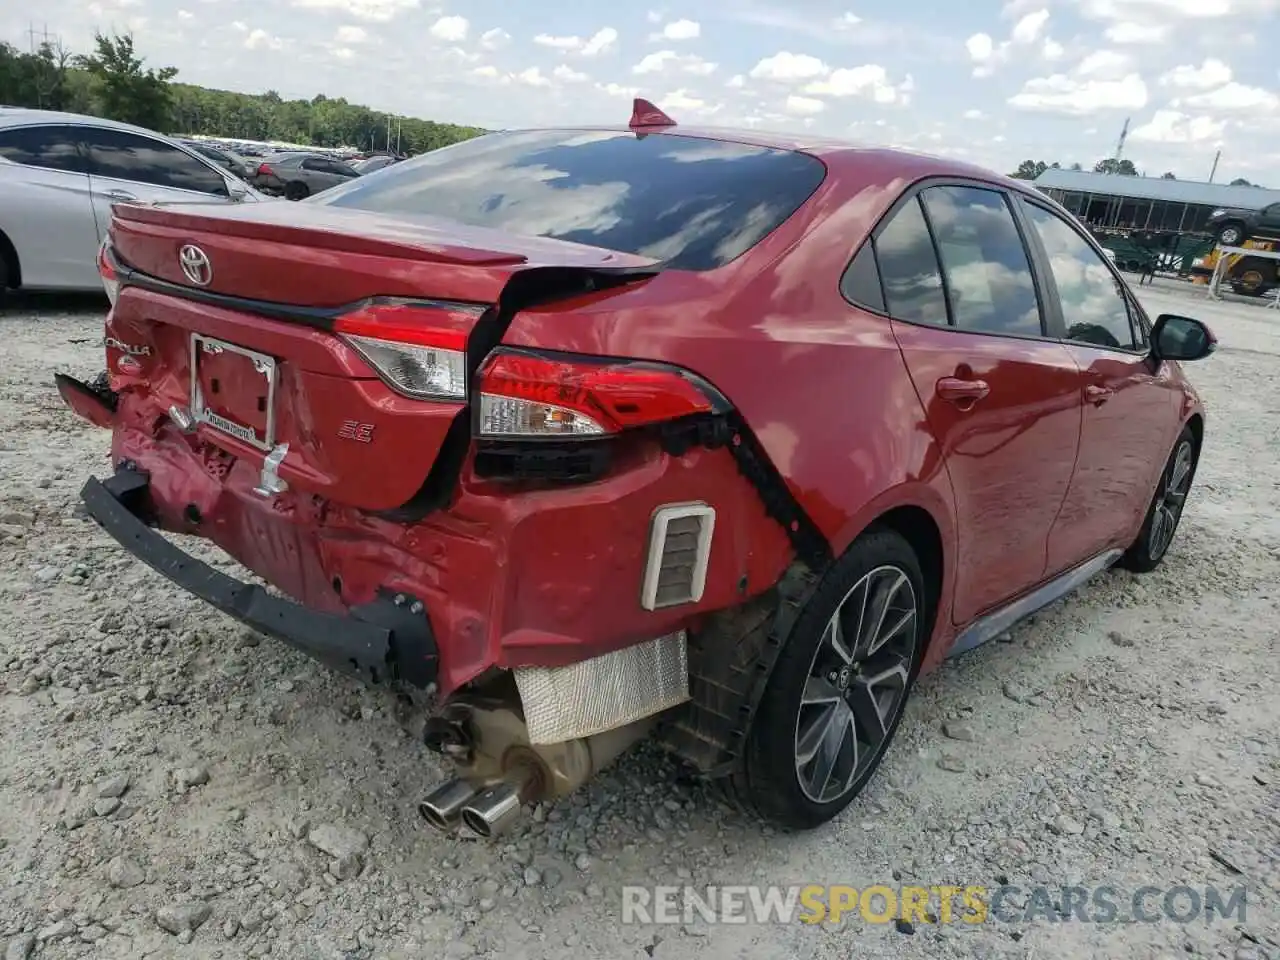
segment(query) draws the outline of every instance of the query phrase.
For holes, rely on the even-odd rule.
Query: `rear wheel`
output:
[[[1134,572],[1145,573],[1155,569],[1164,558],[1177,530],[1195,472],[1198,457],[1194,435],[1189,427],[1184,427],[1160,477],[1138,538],[1121,559],[1120,565]]]
[[[306,184],[298,181],[293,181],[286,184],[284,192],[285,198],[292,201],[299,201],[309,196],[310,190]]]
[[[1218,243],[1228,246],[1237,245],[1245,239],[1245,232],[1242,224],[1234,222],[1229,222],[1221,226],[1217,233],[1217,239]]]
[[[744,765],[733,784],[736,794],[764,818],[788,829],[808,829],[829,821],[847,807],[872,777],[896,731],[918,669],[926,635],[925,586],[919,562],[908,541],[892,530],[873,530],[861,536],[831,570],[799,616],[767,686],[749,736]]]

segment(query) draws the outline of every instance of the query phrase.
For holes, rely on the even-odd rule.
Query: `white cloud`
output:
[[[791,95],[786,98],[785,108],[787,112],[799,116],[813,116],[822,112],[825,108],[825,104],[820,100],[814,98],[796,95]]]
[[[849,30],[864,22],[862,18],[851,12],[845,12],[835,19],[832,24],[833,28],[838,31]]]
[[[189,21],[193,19],[195,15],[189,11],[185,10],[178,10],[178,18],[185,21]]]
[[[1161,43],[1167,39],[1170,31],[1168,24],[1156,23],[1140,23],[1128,21],[1123,21],[1108,26],[1104,32],[1106,39],[1113,43],[1127,45],[1150,44]]]
[[[1077,66],[1074,72],[1081,77],[1109,80],[1113,80],[1128,74],[1132,64],[1131,60],[1128,56],[1115,51],[1107,50],[1097,50],[1084,58]]]
[[[1219,19],[1241,14],[1275,12],[1275,0],[1085,0],[1078,6],[1081,14],[1089,19],[1144,23],[1158,22],[1170,20],[1196,20]]]
[[[792,53],[784,51],[758,61],[749,74],[754,78],[790,83],[811,79],[826,74],[829,69],[823,61],[810,55]]]
[[[630,99],[638,96],[640,92],[637,88],[618,84],[614,82],[597,83],[595,88],[610,96]]]
[[[587,39],[576,36],[561,36],[541,34],[534,37],[534,43],[566,52],[575,52],[585,56],[595,56],[611,49],[618,39],[618,30],[606,26]]]
[[[736,74],[729,79],[726,83],[726,86],[737,89],[745,86],[746,78],[741,74]]]
[[[701,32],[700,23],[687,19],[680,19],[666,24],[660,32],[654,34],[654,39],[661,39],[671,41],[684,41],[698,38]]]
[[[992,39],[987,33],[977,33],[967,38],[966,47],[973,62],[982,63],[990,59],[994,52],[994,44]]]
[[[1014,27],[1011,34],[1011,38],[1015,43],[1030,44],[1037,41],[1049,19],[1049,12],[1046,8],[1027,14],[1020,19]]]
[[[1219,112],[1236,112],[1255,117],[1261,114],[1271,114],[1280,113],[1280,94],[1267,89],[1231,82],[1211,91],[1187,97],[1183,102],[1188,106]]]
[[[662,98],[658,105],[664,112],[683,110],[696,111],[703,111],[707,106],[706,101],[692,95],[686,89],[681,89],[669,94]]]
[[[1117,79],[1098,79],[1057,74],[1027,81],[1020,92],[1007,100],[1010,105],[1025,110],[1079,116],[1085,116],[1101,110],[1136,110],[1145,107],[1148,99],[1147,87],[1139,74],[1131,73]]]
[[[632,68],[632,73],[639,75],[669,72],[681,72],[698,76],[708,76],[716,70],[717,64],[705,60],[695,55],[682,55],[670,50],[662,50],[646,56]]]
[[[836,69],[823,79],[809,83],[803,88],[805,93],[810,94],[840,97],[863,96],[881,103],[893,103],[902,98],[913,88],[913,80],[909,75],[900,86],[895,87],[889,80],[886,69],[874,63],[853,68]]]
[[[252,50],[270,50],[277,51],[283,49],[284,41],[262,29],[258,28],[249,32],[244,42],[245,48]]]
[[[963,115],[963,119],[974,120],[980,120],[985,118],[985,115],[980,109],[972,108],[965,111]]]
[[[368,38],[367,31],[358,26],[343,25],[339,27],[335,34],[335,39],[338,43],[347,44],[357,44],[365,42]]]
[[[232,28],[239,32],[248,32],[249,28],[243,21],[236,20],[231,23]]]
[[[1189,90],[1205,90],[1229,83],[1233,77],[1232,69],[1222,61],[1215,58],[1206,58],[1200,66],[1190,65],[1179,65],[1168,71],[1159,78],[1159,84]]]
[[[534,87],[547,87],[551,85],[550,79],[543,75],[538,67],[530,67],[514,75],[516,81],[527,86]]]
[[[1042,48],[1042,56],[1049,61],[1055,61],[1061,58],[1065,52],[1064,47],[1059,43],[1050,38],[1046,38]]]
[[[611,27],[605,27],[595,33],[583,46],[581,52],[583,56],[595,56],[607,52],[612,49],[618,38],[618,31]]]
[[[564,64],[560,64],[552,72],[553,77],[564,82],[576,83],[588,81],[590,79],[588,75],[582,72],[576,70]]]
[[[443,41],[455,43],[466,40],[469,30],[469,22],[463,17],[454,15],[439,18],[432,26],[429,31],[432,36]]]
[[[1208,116],[1190,116],[1175,110],[1158,110],[1149,122],[1131,130],[1130,139],[1141,142],[1180,144],[1202,143],[1220,140],[1225,130],[1225,122]]]
[[[501,76],[500,71],[495,67],[491,65],[484,65],[474,69],[472,72],[473,75],[490,79],[496,79]]]
[[[479,41],[481,47],[486,50],[492,51],[497,50],[505,46],[511,41],[511,35],[501,28],[493,28],[486,31],[480,36]]]
[[[377,22],[388,22],[402,12],[418,8],[421,0],[292,0],[292,5],[297,8],[339,12],[358,19]]]

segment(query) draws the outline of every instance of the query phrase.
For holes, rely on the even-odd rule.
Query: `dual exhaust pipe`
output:
[[[419,803],[419,813],[429,825],[442,832],[453,833],[460,824],[484,839],[490,839],[504,832],[519,820],[532,783],[532,778],[516,778],[484,788],[478,788],[460,779],[453,779],[440,786]]]

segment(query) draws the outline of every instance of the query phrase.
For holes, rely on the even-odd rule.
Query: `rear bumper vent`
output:
[[[704,591],[715,518],[715,509],[705,504],[664,505],[652,517],[648,555],[641,592],[641,604],[644,609],[651,610],[700,601]]]

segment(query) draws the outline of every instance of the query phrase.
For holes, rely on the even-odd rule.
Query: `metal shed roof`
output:
[[[1174,180],[1048,168],[1033,183],[1042,190],[1050,189],[1149,200],[1161,200],[1214,207],[1236,207],[1257,209],[1280,200],[1280,190],[1192,181]]]

